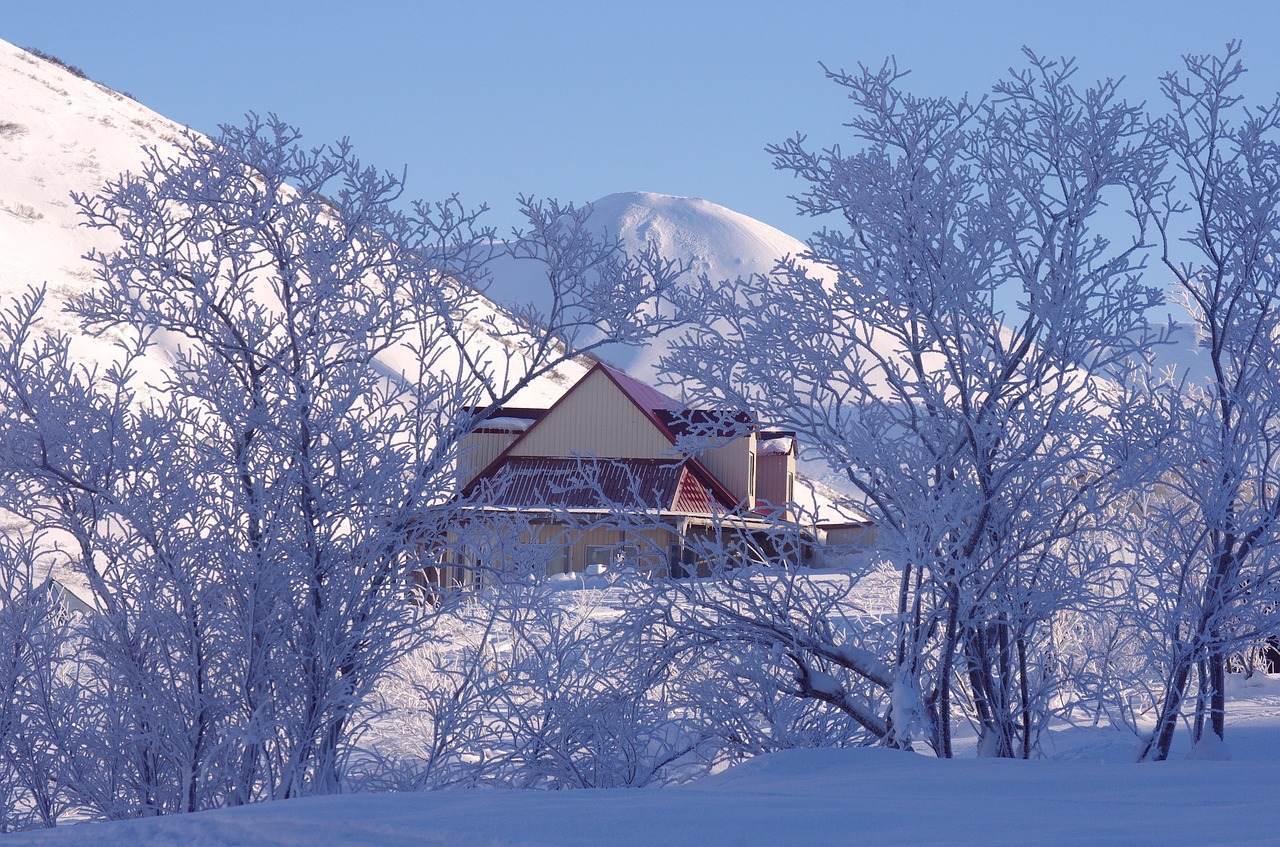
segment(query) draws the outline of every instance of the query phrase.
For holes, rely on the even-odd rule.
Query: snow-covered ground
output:
[[[1053,733],[1051,759],[1034,761],[959,759],[948,761],[882,749],[792,750],[768,755],[683,787],[545,792],[482,789],[310,798],[158,819],[84,825],[7,836],[4,843],[111,847],[249,845],[446,845],[462,847],[473,845],[690,845],[889,844],[1006,845],[1271,845],[1280,842],[1280,825],[1270,816],[1280,784],[1280,677],[1257,677],[1233,692],[1232,761],[1174,761],[1137,765],[1127,761],[1132,740],[1112,730],[1071,729]]]
[[[5,836],[3,844],[78,847],[174,847],[372,845],[446,845],[450,847],[718,845],[777,847],[794,844],[965,845],[1270,845],[1280,843],[1280,827],[1268,814],[1280,787],[1280,674],[1228,678],[1228,761],[1188,760],[1189,738],[1181,727],[1169,762],[1134,764],[1135,737],[1127,731],[1104,726],[1058,724],[1043,738],[1043,757],[1031,761],[976,759],[973,735],[960,726],[954,760],[878,748],[789,750],[760,756],[741,765],[686,784],[659,788],[544,791],[491,788],[314,797],[145,820],[81,824]],[[548,600],[587,605],[593,618],[614,616],[626,598],[603,577],[560,577]],[[374,743],[391,741],[397,722],[374,721]],[[862,600],[869,601],[888,588],[873,580]],[[840,574],[824,570],[807,577],[821,581],[840,580]]]

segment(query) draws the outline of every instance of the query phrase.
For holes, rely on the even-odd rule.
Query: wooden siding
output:
[[[515,456],[590,456],[604,458],[671,458],[674,454],[668,439],[618,388],[602,370],[595,370],[570,391],[509,454]]]
[[[656,575],[665,574],[667,552],[680,540],[676,528],[665,524],[625,529],[614,526],[575,527],[555,522],[527,524],[505,521],[500,515],[485,523],[490,533],[480,535],[486,542],[501,538],[505,540],[498,544],[485,544],[482,550],[453,548],[445,558],[449,562],[482,560],[489,567],[500,567],[504,559],[517,557],[544,562],[548,576],[567,572],[582,573],[587,568],[591,548],[632,548],[639,558],[629,564]],[[464,568],[439,569],[468,579],[473,575]]]
[[[829,547],[867,548],[876,544],[876,527],[871,524],[860,525],[856,524],[849,524],[836,526],[826,527],[826,542]]]
[[[732,440],[720,446],[707,449],[698,453],[696,457],[730,492],[739,505],[745,504],[749,508],[754,508],[756,493],[755,479],[752,470],[752,460],[756,451],[756,438],[753,434]]]
[[[575,534],[568,530],[562,524],[542,524],[538,529],[537,542],[548,547],[546,569],[548,576],[573,570],[571,556]]]
[[[458,484],[461,489],[487,466],[521,434],[512,430],[511,432],[472,432],[462,441],[458,463]]]
[[[756,494],[760,505],[779,509],[793,499],[792,483],[796,468],[796,460],[794,454],[789,451],[784,453],[775,453],[758,456],[757,485]],[[781,517],[782,513],[775,512],[774,514]]]

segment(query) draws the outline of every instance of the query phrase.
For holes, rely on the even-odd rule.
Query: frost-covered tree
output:
[[[82,713],[76,711],[75,676],[67,670],[75,664],[69,652],[73,644],[72,628],[53,583],[40,577],[39,548],[30,538],[24,542],[6,535],[0,537],[0,768],[0,833],[36,826],[53,826],[73,803],[66,778],[83,759]]]
[[[1077,89],[1072,65],[1029,56],[1030,66],[1003,81],[982,101],[923,98],[907,93],[895,65],[827,75],[849,93],[854,150],[811,148],[801,136],[771,148],[776,167],[805,181],[798,210],[834,223],[811,238],[806,254],[784,260],[772,276],[710,286],[686,310],[708,315],[704,330],[688,333],[665,364],[695,391],[709,392],[792,428],[856,490],[877,520],[877,545],[901,572],[887,655],[871,656],[825,644],[804,648],[813,656],[829,649],[851,685],[809,685],[815,695],[862,710],[882,710],[863,723],[895,746],[923,739],[940,755],[950,755],[953,714],[966,714],[979,728],[981,753],[1004,756],[1030,755],[1058,682],[1051,636],[1055,612],[1084,601],[1115,556],[1092,540],[1121,492],[1120,420],[1108,410],[1113,378],[1152,335],[1142,315],[1161,295],[1138,282],[1148,202],[1158,186],[1160,162],[1140,110],[1125,103],[1112,81]],[[1130,230],[1109,240],[1095,235],[1096,215],[1107,206],[1129,212]]]
[[[752,611],[744,596],[797,611],[814,605],[855,612],[840,585],[783,582],[773,567],[742,567],[710,579],[663,579],[629,562],[610,567],[605,575],[564,574],[545,579],[546,567],[560,554],[560,539],[531,541],[550,522],[576,532],[596,528],[637,533],[664,529],[660,516],[629,510],[601,520],[564,509],[532,516],[513,515],[503,531],[459,532],[464,543],[487,546],[479,560],[501,561],[464,603],[440,609],[430,642],[404,656],[379,690],[386,697],[359,765],[361,789],[488,786],[554,789],[658,785],[684,781],[765,752],[794,747],[843,746],[866,742],[869,736],[844,712],[817,698],[797,696],[791,681],[798,662],[808,669],[807,684],[831,690],[822,664],[841,655],[833,647],[821,658],[801,652],[784,633],[750,637],[730,619],[734,609]],[[695,543],[697,558],[712,559],[734,554],[733,544]]]
[[[389,781],[398,788],[498,786],[539,789],[639,786],[665,783],[708,772],[716,747],[696,695],[703,690],[689,679],[700,670],[680,640],[667,635],[654,602],[655,586],[646,578],[620,570],[610,576],[606,591],[602,577],[585,586],[544,579],[546,559],[532,549],[524,567],[509,568],[487,580],[468,602],[441,612],[436,640],[403,659],[386,689],[389,703],[382,721],[392,728],[371,752],[379,756],[368,777],[375,788]]]
[[[1153,205],[1163,242],[1162,260],[1189,312],[1210,373],[1203,382],[1191,384],[1170,410],[1181,426],[1178,455],[1165,466],[1161,496],[1153,497],[1143,571],[1148,587],[1143,606],[1158,637],[1164,676],[1156,726],[1139,757],[1164,760],[1192,691],[1197,691],[1192,733],[1204,756],[1220,752],[1225,730],[1225,671],[1230,655],[1280,632],[1280,575],[1277,571],[1276,546],[1280,536],[1280,305],[1280,101],[1247,110],[1235,89],[1244,71],[1236,42],[1221,56],[1186,56],[1184,73],[1169,73],[1161,82],[1171,110],[1154,124],[1154,133],[1180,171],[1177,187]]]
[[[117,235],[119,248],[91,258],[98,285],[70,306],[88,332],[119,339],[120,364],[97,368],[75,363],[67,337],[41,332],[39,292],[8,307],[0,331],[0,506],[43,534],[58,533],[63,555],[89,585],[100,611],[81,629],[104,764],[76,779],[82,805],[102,816],[146,815],[339,789],[359,707],[392,661],[423,634],[405,590],[419,554],[439,541],[449,524],[460,440],[493,408],[597,343],[634,341],[644,332],[654,299],[679,269],[651,252],[632,257],[586,228],[587,209],[522,200],[529,228],[504,245],[454,199],[435,205],[402,202],[402,178],[361,165],[346,143],[307,150],[294,129],[275,119],[253,119],[210,140],[190,134],[173,154],[151,150],[140,171],[111,182],[99,195],[76,198],[87,223]],[[551,307],[505,317],[483,298],[487,262],[502,249],[544,265]],[[162,377],[145,380],[132,370],[146,351],[160,349],[168,360]]]

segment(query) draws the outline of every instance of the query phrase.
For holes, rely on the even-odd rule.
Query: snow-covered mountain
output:
[[[627,192],[608,195],[594,202],[591,220],[632,251],[654,243],[665,257],[688,261],[692,278],[703,277],[715,281],[769,273],[782,256],[800,256],[807,248],[802,241],[766,224],[706,200],[642,192]],[[1195,380],[1207,376],[1206,360],[1186,311],[1178,302],[1170,302],[1165,309],[1156,309],[1149,319],[1158,324],[1171,316],[1179,325],[1166,344],[1156,348],[1156,360],[1160,367],[1171,367]],[[608,351],[618,365],[642,378],[654,379],[657,363],[665,348],[662,338],[640,351],[614,348]],[[809,264],[809,272],[821,279],[834,280],[834,271]],[[509,287],[501,280],[495,290],[502,301]]]
[[[807,249],[801,241],[773,227],[707,200],[641,192],[609,194],[593,203],[592,220],[630,250],[637,250],[648,244],[655,245],[663,256],[684,260],[689,266],[687,284],[696,285],[703,279],[717,281],[770,273],[783,256],[798,256]],[[665,339],[659,337],[651,346],[632,352],[623,365],[638,376],[651,379],[656,373],[656,365],[665,349]],[[820,276],[831,276],[830,270],[810,268]]]
[[[0,40],[0,254],[0,296],[21,294],[28,286],[48,283],[52,302],[45,324],[78,335],[75,320],[57,310],[59,303],[92,284],[85,252],[112,247],[109,234],[80,226],[71,192],[95,192],[105,181],[142,163],[144,146],[166,147],[177,143],[183,127],[127,97]],[[774,228],[706,200],[639,192],[612,194],[593,203],[592,222],[632,251],[652,242],[666,255],[689,262],[691,285],[698,276],[718,280],[771,271],[779,257],[804,250],[802,242]],[[508,260],[497,265],[489,294],[495,301],[516,304],[539,295],[538,266]],[[659,338],[644,348],[610,347],[603,357],[642,379],[653,381],[667,339]],[[77,352],[87,361],[106,361],[111,353],[109,341],[77,337]],[[553,400],[575,373],[568,373],[526,401],[530,403]]]
[[[113,357],[109,341],[82,337],[75,321],[56,307],[91,284],[89,266],[81,257],[92,249],[109,249],[112,240],[105,233],[80,226],[71,192],[94,192],[108,179],[141,163],[143,145],[166,147],[177,141],[181,127],[129,98],[6,43],[0,41],[0,296],[16,296],[36,285],[48,284],[50,305],[44,321],[47,327],[65,330],[75,337],[76,353],[85,361],[105,361]]]
[[[761,222],[706,200],[642,192],[626,192],[609,195],[594,202],[592,220],[632,250],[651,242],[666,256],[683,258],[689,261],[692,274],[713,279],[726,279],[770,271],[781,256],[801,253],[806,246],[797,239]]]
[[[601,233],[620,242],[628,251],[637,251],[648,245],[656,246],[664,257],[685,262],[689,271],[681,280],[684,286],[697,286],[702,278],[715,282],[771,272],[782,256],[801,254],[806,246],[797,239],[766,224],[706,200],[644,192],[625,192],[608,195],[592,203],[591,223]],[[609,346],[599,351],[600,357],[647,382],[656,382],[659,361],[678,332],[657,335],[644,347]],[[530,301],[533,278],[539,269],[533,262],[509,259],[499,262],[487,294],[496,301],[514,306]],[[831,272],[818,268],[817,273],[825,276]]]
[[[60,304],[93,285],[89,264],[82,257],[92,249],[107,250],[113,246],[112,235],[81,226],[71,192],[94,193],[108,180],[143,163],[145,146],[163,149],[177,144],[184,128],[131,99],[0,40],[0,299],[20,295],[33,285],[47,284],[50,293],[43,325],[72,335],[75,355],[85,362],[108,362],[116,356],[109,338],[85,338],[75,318],[60,311]],[[586,364],[570,363],[520,396],[524,405],[549,404],[586,371]],[[156,348],[151,366],[139,368],[143,380],[153,381],[167,352]],[[383,364],[394,371],[404,370],[403,351],[391,351]],[[495,339],[493,361],[501,361],[507,349]],[[492,313],[489,308],[474,317],[478,322]]]

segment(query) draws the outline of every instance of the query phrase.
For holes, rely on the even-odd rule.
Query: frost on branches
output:
[[[807,254],[782,260],[773,276],[711,286],[685,309],[708,315],[702,332],[691,333],[665,363],[674,377],[797,430],[876,513],[879,549],[901,569],[896,611],[884,620],[887,673],[877,663],[838,654],[860,710],[879,709],[864,725],[895,747],[922,740],[944,757],[952,753],[952,720],[961,712],[979,726],[981,753],[1000,756],[1031,756],[1061,679],[1052,644],[1056,613],[1093,603],[1094,587],[1119,560],[1099,542],[1126,490],[1122,416],[1112,410],[1111,386],[1156,334],[1143,318],[1161,294],[1139,282],[1150,197],[1160,187],[1160,156],[1139,109],[1122,102],[1113,83],[1076,89],[1072,67],[1029,56],[1030,64],[980,101],[918,98],[905,91],[895,66],[827,74],[849,93],[854,150],[812,150],[802,136],[772,147],[776,166],[804,180],[799,211],[833,222],[810,240]],[[1108,241],[1091,229],[1105,203],[1129,211],[1130,233]],[[767,605],[756,604],[759,615],[741,614],[746,629],[775,625]],[[812,657],[839,646],[802,645]],[[810,697],[831,694],[810,680]]]
[[[502,243],[459,203],[406,204],[400,178],[362,166],[345,143],[309,151],[275,118],[185,143],[78,203],[86,222],[118,237],[117,251],[91,257],[97,285],[70,305],[85,330],[117,342],[118,359],[86,366],[43,323],[43,290],[0,306],[0,830],[52,825],[69,817],[130,818],[325,792],[490,785],[553,788],[670,784],[777,748],[880,743],[953,755],[956,725],[970,724],[981,756],[1032,757],[1052,716],[1151,728],[1139,758],[1165,759],[1178,721],[1188,717],[1199,757],[1226,755],[1224,673],[1280,639],[1276,545],[1280,523],[1279,253],[1280,105],[1244,112],[1231,90],[1242,70],[1232,44],[1223,58],[1192,58],[1164,83],[1171,112],[1155,120],[1122,100],[1115,82],[1078,88],[1072,65],[1033,56],[980,101],[914,97],[893,65],[827,75],[850,96],[852,148],[814,149],[800,136],[770,148],[777,166],[802,180],[799,210],[824,222],[803,256],[782,257],[772,276],[674,288],[683,268],[649,251],[629,256],[588,229],[587,209],[522,200],[528,230]],[[813,528],[786,520],[737,532],[732,509],[707,537],[685,540],[702,577],[665,578],[633,548],[606,575],[546,577],[556,551],[542,529],[652,531],[665,517],[620,503],[612,515],[510,509],[499,532],[474,516],[496,502],[456,497],[460,444],[488,416],[602,344],[642,342],[663,328],[666,314],[694,322],[663,362],[679,392],[791,429],[875,518],[876,550],[845,572],[801,568]],[[1166,333],[1144,317],[1163,295],[1147,284],[1151,251],[1174,281],[1202,338],[1212,374],[1199,383],[1154,369],[1150,350]],[[490,261],[500,252],[543,265],[550,296],[501,314],[483,297]],[[443,548],[475,552],[468,594],[412,591],[411,570],[439,565]],[[95,611],[69,614],[49,570],[79,575]],[[702,450],[686,432],[676,449]]]
[[[20,690],[21,722],[4,713],[0,783],[25,785],[18,808],[33,822],[51,823],[68,804],[101,818],[141,816],[339,790],[361,706],[394,659],[422,640],[426,628],[407,599],[408,569],[448,524],[459,441],[493,408],[594,345],[640,338],[657,297],[680,269],[651,253],[630,257],[586,229],[586,209],[523,200],[529,230],[504,246],[457,202],[406,204],[400,178],[359,164],[346,144],[307,150],[293,127],[253,118],[211,141],[191,134],[171,158],[152,150],[141,172],[114,180],[99,196],[75,198],[88,225],[115,232],[121,248],[92,258],[97,287],[71,304],[87,331],[119,339],[119,361],[87,367],[68,356],[69,338],[41,331],[41,291],[4,306],[0,326],[0,506],[26,528],[4,546],[5,564],[31,559],[30,538],[49,542],[39,555],[59,557],[88,584],[98,610],[77,629],[74,659],[53,662],[46,680],[6,675],[5,694]],[[482,298],[487,262],[502,248],[544,264],[551,307],[508,319]],[[65,634],[41,606],[39,583],[9,579],[0,605],[5,651],[55,655]],[[19,743],[31,732],[61,733],[75,727],[94,742],[46,741],[37,766]],[[168,354],[163,382],[142,387],[133,367],[148,350]]]
[[[1189,711],[1196,748],[1225,750],[1225,673],[1234,656],[1248,663],[1250,647],[1262,644],[1274,651],[1280,631],[1280,574],[1275,556],[1280,527],[1280,291],[1280,98],[1266,107],[1246,109],[1234,89],[1244,71],[1235,42],[1220,56],[1188,56],[1183,74],[1170,73],[1161,82],[1170,113],[1154,123],[1154,133],[1179,172],[1179,184],[1151,204],[1162,238],[1162,261],[1190,315],[1211,373],[1203,382],[1180,386],[1167,406],[1180,436],[1163,458],[1161,496],[1150,498],[1150,522],[1138,550],[1138,571],[1149,600],[1141,606],[1162,676],[1157,690],[1156,727],[1138,753],[1140,758],[1166,759],[1178,719]]]

